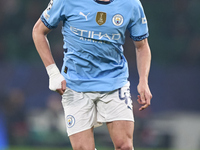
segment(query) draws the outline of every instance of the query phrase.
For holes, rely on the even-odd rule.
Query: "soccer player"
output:
[[[62,102],[65,114],[67,131],[73,150],[94,150],[95,146],[93,132],[93,128],[104,122],[107,124],[108,130],[116,150],[133,150],[133,142],[134,120],[130,95],[128,76],[128,67],[127,62],[123,54],[123,45],[125,41],[125,31],[129,29],[130,36],[133,40],[136,48],[136,58],[139,77],[139,83],[137,87],[139,95],[137,100],[141,106],[138,110],[143,110],[149,106],[152,96],[148,84],[148,77],[150,68],[151,54],[147,38],[149,34],[148,33],[147,21],[140,0],[83,0],[79,1],[75,0],[51,0],[48,6],[44,11],[39,19],[36,23],[33,29],[33,39],[37,50],[46,68],[49,78],[49,89],[56,91],[62,96]],[[63,46],[64,54],[63,65],[60,73],[53,58],[47,38],[47,34],[58,25],[62,21],[63,23],[62,31],[64,44]]]

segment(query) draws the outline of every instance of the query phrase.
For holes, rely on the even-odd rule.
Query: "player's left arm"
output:
[[[134,42],[136,49],[136,56],[137,66],[139,77],[139,83],[137,87],[138,93],[139,93],[137,101],[142,105],[139,109],[140,111],[146,108],[151,104],[151,100],[152,96],[151,92],[149,88],[148,81],[149,72],[151,63],[151,53],[147,38],[144,39],[140,41],[134,41]]]

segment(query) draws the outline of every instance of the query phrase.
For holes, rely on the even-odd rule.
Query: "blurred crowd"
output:
[[[1,144],[18,145],[44,145],[65,146],[69,144],[69,141],[65,131],[64,115],[60,101],[61,97],[59,95],[48,90],[48,77],[46,74],[45,69],[37,53],[32,40],[32,28],[44,9],[47,7],[49,0],[1,0],[0,3],[0,96],[0,150]],[[198,107],[200,102],[198,91],[200,87],[200,82],[199,78],[200,72],[199,68],[200,66],[200,8],[200,1],[198,0],[141,0],[145,10],[149,25],[150,33],[149,41],[152,52],[152,68],[150,74],[150,85],[153,95],[153,102],[152,107],[143,112],[137,112],[137,103],[134,99],[135,115],[137,122],[135,132],[135,145],[142,147],[148,146],[149,147],[169,147],[170,143],[169,136],[165,135],[161,137],[157,136],[149,129],[145,127],[147,119],[150,115],[159,112],[172,109],[176,110],[199,111]],[[130,68],[130,77],[133,99],[136,97],[137,76],[135,60],[135,54],[133,48],[133,44],[127,31],[127,39],[124,47],[126,56],[128,60]],[[63,55],[62,44],[63,46],[62,36],[60,32],[62,24],[59,24],[58,28],[52,31],[54,34],[49,34],[49,38],[53,55],[58,66],[61,68]],[[98,132],[100,137],[102,132]]]
[[[154,58],[153,61],[161,63],[185,63],[200,64],[200,50],[199,52],[200,44],[200,32],[199,25],[200,27],[199,11],[198,7],[200,4],[200,0],[168,0],[167,2],[163,0],[158,1],[156,0],[149,1],[147,0],[142,0],[143,5],[145,9],[146,15],[148,19],[150,31],[150,41]],[[20,61],[36,63],[40,61],[34,47],[31,34],[33,25],[37,20],[40,16],[42,12],[47,6],[48,0],[41,1],[39,0],[32,0],[28,1],[24,0],[1,0],[0,5],[0,23],[0,61]],[[62,57],[62,37],[57,30],[54,35],[50,37],[53,48],[52,49],[59,53],[57,54],[59,59],[58,60]]]
[[[0,14],[1,12],[0,19],[0,61],[6,62],[33,63],[38,63],[39,59],[32,41],[32,29],[35,23],[40,16],[43,10],[47,7],[48,1],[48,0],[45,1],[35,0],[28,1],[24,0],[1,0],[0,3]],[[53,47],[57,48],[56,44],[61,46],[59,47],[62,48],[62,36],[58,34],[55,34],[59,36],[53,38],[51,39],[56,41],[52,43]],[[59,54],[59,49],[57,53],[57,55],[62,54],[62,49],[61,49]]]
[[[66,134],[64,116],[62,106],[60,102],[60,97],[57,93],[53,93],[48,96],[46,101],[46,105],[43,107],[36,107],[32,109],[27,110],[25,103],[25,93],[21,89],[17,88],[11,90],[8,97],[1,97],[0,109],[1,111],[0,121],[4,120],[4,127],[2,122],[0,122],[1,125],[0,128],[5,131],[4,135],[7,140],[7,144],[12,145],[25,145],[46,146],[62,146],[70,143]],[[0,150],[1,148],[1,141],[0,143]]]

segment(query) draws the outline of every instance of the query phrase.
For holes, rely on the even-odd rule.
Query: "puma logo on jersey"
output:
[[[90,14],[89,12],[86,16],[84,13],[80,12],[79,15],[81,15],[85,17],[86,21],[89,19],[86,17]]]

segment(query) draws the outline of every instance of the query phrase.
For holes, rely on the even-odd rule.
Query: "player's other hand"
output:
[[[61,95],[63,95],[66,89],[66,80],[63,80],[61,83],[61,88],[60,89],[56,89],[56,93],[57,92]]]
[[[46,69],[49,76],[49,88],[50,90],[58,92],[61,95],[63,95],[64,91],[65,93],[66,87],[66,81],[62,74],[60,72],[56,65],[57,64],[52,64],[48,66],[47,65]]]
[[[138,84],[137,88],[139,95],[138,94],[137,99],[138,103],[142,105],[139,109],[141,111],[148,107],[151,103],[152,95],[149,88],[148,84],[146,82],[142,82],[142,81]]]
[[[49,88],[50,90],[58,92],[60,95],[63,95],[64,91],[65,93],[66,87],[66,81],[63,76],[59,73],[60,74],[55,74],[55,75],[50,77],[49,80]]]

